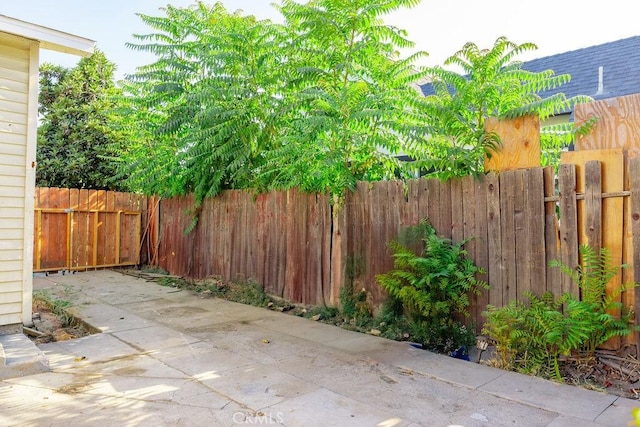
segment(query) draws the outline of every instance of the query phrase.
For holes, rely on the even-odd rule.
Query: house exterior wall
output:
[[[0,32],[0,328],[31,323],[32,279],[31,255],[33,248],[33,197],[35,185],[35,154],[37,122],[38,58],[39,46],[38,42]]]

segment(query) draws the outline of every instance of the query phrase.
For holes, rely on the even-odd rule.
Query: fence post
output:
[[[561,260],[564,265],[573,269],[577,267],[579,262],[578,243],[577,211],[576,190],[576,167],[572,164],[564,164],[560,166],[559,173],[560,209],[561,255]],[[578,287],[567,275],[562,275],[562,293],[569,292],[576,296],[580,295]]]
[[[599,254],[602,244],[602,166],[600,161],[594,160],[586,162],[585,169],[585,232],[589,245]]]
[[[633,255],[634,283],[640,283],[640,157],[630,159],[630,169],[629,173],[630,183],[630,193],[631,191],[630,201],[631,217],[632,221],[631,225],[633,238]],[[635,324],[640,326],[640,291],[634,288],[634,302]],[[636,330],[636,354],[640,356],[640,333]]]

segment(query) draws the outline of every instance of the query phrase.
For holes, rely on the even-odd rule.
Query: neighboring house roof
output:
[[[96,42],[92,40],[53,29],[13,18],[4,15],[0,15],[0,32],[6,33],[40,42],[40,48],[54,51],[82,56],[90,56],[94,51]]]
[[[578,95],[587,95],[597,100],[623,96],[640,92],[640,35],[632,37],[528,61],[523,63],[523,69],[534,72],[553,70],[555,74],[571,74],[571,81],[553,90],[540,92],[541,97],[547,97],[556,93],[564,93],[568,98]],[[429,83],[420,86],[425,96],[433,94],[433,86]],[[602,67],[602,76],[600,81],[600,67]],[[601,80],[602,86],[598,85]]]

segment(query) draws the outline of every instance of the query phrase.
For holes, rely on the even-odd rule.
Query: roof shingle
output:
[[[569,98],[579,95],[587,95],[597,100],[623,96],[640,92],[640,35],[628,38],[536,59],[524,62],[522,68],[529,71],[536,72],[551,70],[556,74],[567,74],[571,75],[571,81],[555,89],[539,93],[543,98],[562,92]],[[433,94],[432,84],[428,83],[420,86],[425,96]],[[598,93],[599,81],[599,67],[603,67],[603,91]]]

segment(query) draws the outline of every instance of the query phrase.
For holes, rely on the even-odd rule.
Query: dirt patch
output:
[[[604,350],[597,350],[594,359],[583,361],[568,361],[562,364],[561,370],[565,383],[632,399],[638,399],[640,395],[640,362],[636,359],[635,354],[624,354],[624,351],[616,352]]]
[[[25,333],[31,340],[37,344],[52,342],[63,341],[75,339],[96,333],[96,330],[82,321],[67,313],[63,314],[55,314],[49,305],[39,300],[34,300],[33,309],[33,318],[34,326],[31,328],[25,328]]]

